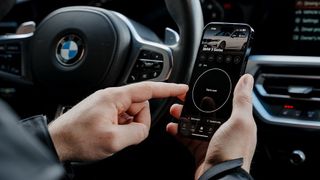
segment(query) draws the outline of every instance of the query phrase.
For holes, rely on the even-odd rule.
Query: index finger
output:
[[[152,98],[163,98],[172,97],[183,96],[188,90],[188,86],[184,84],[169,83],[159,82],[142,82],[140,83],[136,83],[121,87],[121,88],[125,88],[126,93],[130,98],[131,96],[132,103],[138,103],[143,102]]]

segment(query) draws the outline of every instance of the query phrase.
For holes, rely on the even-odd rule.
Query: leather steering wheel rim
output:
[[[172,46],[171,49],[173,49],[174,63],[171,75],[167,82],[185,83],[188,82],[192,72],[194,62],[196,58],[197,54],[197,50],[199,46],[202,34],[203,28],[203,16],[200,2],[197,0],[174,0],[176,1],[169,0],[165,0],[167,8],[171,16],[174,20],[178,26],[180,34],[180,40],[177,45]],[[163,109],[167,110],[174,100],[170,100],[165,102],[158,107],[152,114],[153,122],[157,122],[165,113],[168,113]]]

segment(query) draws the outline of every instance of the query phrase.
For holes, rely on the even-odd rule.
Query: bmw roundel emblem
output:
[[[74,35],[66,35],[68,36],[64,36],[58,43],[56,51],[56,55],[58,62],[60,62],[62,65],[69,66],[73,65],[77,63],[81,60],[84,53],[84,47],[82,39],[78,36]]]

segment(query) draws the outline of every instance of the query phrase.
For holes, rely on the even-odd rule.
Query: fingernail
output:
[[[246,74],[244,78],[244,81],[243,82],[246,87],[252,89],[253,87],[253,81],[254,81],[252,76],[248,74]]]
[[[184,84],[178,84],[179,86],[184,88],[187,89],[189,88],[188,85]]]

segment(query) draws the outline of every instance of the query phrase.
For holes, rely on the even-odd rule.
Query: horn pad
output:
[[[124,63],[126,55],[126,51],[130,44],[130,33],[126,26],[122,23],[109,11],[103,9],[87,7],[70,7],[60,9],[52,13],[41,22],[32,40],[32,68],[34,79],[44,85],[53,88],[91,88],[96,87],[102,84],[107,84],[105,79],[111,79],[113,84],[119,74],[119,70]],[[117,68],[118,74],[111,70]]]

